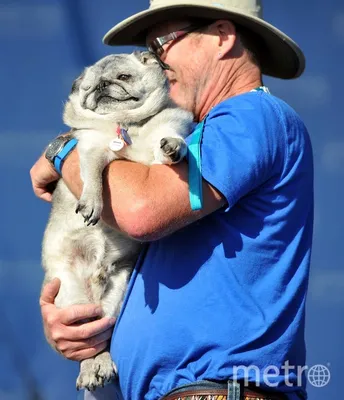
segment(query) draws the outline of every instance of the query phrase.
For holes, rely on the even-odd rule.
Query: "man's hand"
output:
[[[45,333],[48,341],[57,351],[67,358],[76,361],[80,361],[94,356],[105,349],[112,334],[115,319],[106,317],[85,323],[79,322],[86,319],[92,319],[101,317],[103,312],[100,306],[92,305],[76,305],[63,309],[57,308],[54,304],[55,297],[57,296],[61,283],[59,279],[55,279],[44,286],[40,299],[40,303]]]
[[[34,193],[39,198],[48,202],[52,202],[52,193],[51,184],[57,181],[60,177],[53,167],[43,154],[30,170],[30,174]]]

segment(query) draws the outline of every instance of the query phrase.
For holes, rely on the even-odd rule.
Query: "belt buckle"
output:
[[[241,390],[240,383],[236,382],[238,381],[228,380],[227,383],[228,387],[228,391],[227,400],[240,400],[241,392],[240,394]]]

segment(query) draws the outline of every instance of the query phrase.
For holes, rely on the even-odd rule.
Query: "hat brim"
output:
[[[303,72],[305,68],[305,58],[303,53],[299,47],[292,39],[269,23],[257,17],[242,13],[236,9],[223,8],[215,5],[211,6],[205,6],[194,4],[192,0],[188,3],[171,5],[149,9],[138,13],[126,19],[112,28],[103,38],[103,43],[111,46],[122,45],[126,45],[145,46],[146,33],[156,25],[169,20],[193,18],[199,18],[212,20],[225,19],[229,19],[235,23],[246,28],[260,37],[264,44],[265,49],[264,54],[258,54],[258,58],[263,74],[284,79],[291,79],[299,77]]]

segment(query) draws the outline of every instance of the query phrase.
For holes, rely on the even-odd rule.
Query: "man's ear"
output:
[[[225,55],[229,53],[234,47],[236,40],[237,35],[235,25],[231,21],[227,20],[217,20],[213,25],[212,29],[214,29],[214,33],[216,33],[218,40],[219,53]]]
[[[152,53],[148,51],[144,51],[140,52],[139,51],[135,51],[134,54],[139,60],[142,64],[146,65],[155,64],[159,64],[159,63],[155,55]]]

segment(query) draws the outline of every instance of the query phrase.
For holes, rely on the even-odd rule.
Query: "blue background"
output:
[[[101,38],[110,27],[127,16],[146,8],[147,0],[134,0],[123,2],[112,0],[0,0],[0,81],[1,85],[0,106],[0,189],[1,193],[0,270],[0,400],[76,399],[75,382],[78,364],[64,360],[50,349],[43,336],[38,299],[43,275],[40,264],[40,252],[41,240],[50,206],[36,199],[32,193],[29,172],[32,165],[50,139],[66,130],[61,121],[63,102],[68,95],[72,82],[79,74],[83,67],[112,52],[130,51],[132,48],[112,48],[102,45]],[[295,39],[304,50],[307,60],[307,69],[303,77],[295,81],[265,80],[271,91],[288,102],[300,113],[309,129],[313,143],[315,160],[315,213],[314,242],[306,320],[307,366],[322,364],[329,368],[332,378],[327,386],[318,389],[308,384],[310,400],[333,399],[340,391],[341,375],[344,371],[342,343],[344,322],[343,306],[344,302],[343,239],[341,233],[344,217],[342,206],[344,167],[343,102],[344,82],[343,77],[344,51],[344,4],[342,0],[265,0],[265,18]]]

